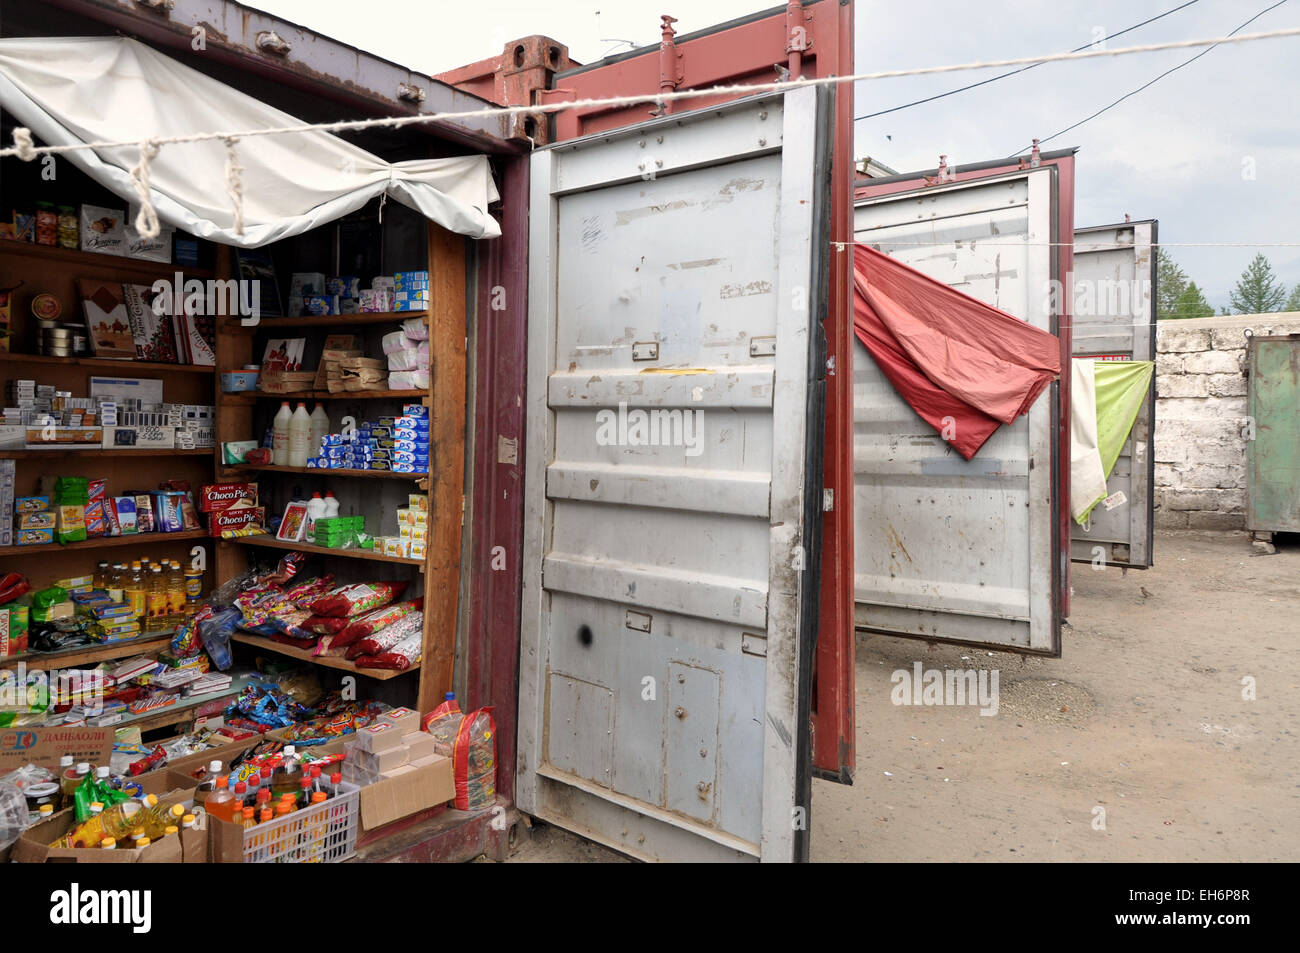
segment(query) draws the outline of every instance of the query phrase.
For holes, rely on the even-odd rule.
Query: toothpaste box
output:
[[[318,316],[337,315],[342,314],[339,296],[321,295],[304,296],[303,303],[304,314]]]

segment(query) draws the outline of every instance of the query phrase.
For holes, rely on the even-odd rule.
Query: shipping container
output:
[[[1158,241],[1158,222],[1150,220],[1084,228],[1075,232],[1073,280],[1068,290],[1073,302],[1072,356],[1107,361],[1154,361],[1156,357],[1156,248]],[[1071,520],[1071,558],[1077,562],[1142,569],[1153,565],[1154,531],[1154,475],[1155,387],[1153,374],[1149,392],[1107,481],[1107,488],[1118,502],[1094,508],[1084,527]]]

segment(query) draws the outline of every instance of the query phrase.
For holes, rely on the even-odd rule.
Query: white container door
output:
[[[807,853],[809,691],[817,614],[817,540],[821,495],[821,343],[829,184],[828,94],[809,88],[670,117],[536,151],[531,159],[528,420],[517,802],[528,813],[642,859],[653,860],[798,860]]]

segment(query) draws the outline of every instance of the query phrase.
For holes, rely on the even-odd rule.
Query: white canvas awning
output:
[[[307,231],[356,210],[384,193],[451,231],[477,239],[501,234],[487,208],[498,196],[486,156],[480,155],[389,163],[331,133],[313,131],[240,139],[236,148],[242,177],[244,233],[235,235],[233,204],[227,192],[226,147],[220,140],[164,145],[150,168],[151,201],[162,221],[201,237],[242,247],[256,247]],[[296,125],[302,121],[184,65],[135,40],[121,37],[0,38],[0,105],[47,145],[135,140]],[[136,201],[129,170],[139,162],[139,148],[131,147],[76,151],[56,157],[56,162],[70,161],[126,201]]]

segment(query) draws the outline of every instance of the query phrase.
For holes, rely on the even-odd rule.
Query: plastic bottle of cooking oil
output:
[[[123,581],[124,601],[130,603],[132,607],[132,614],[138,619],[145,618],[147,611],[146,584],[140,561],[132,561],[129,572]]]
[[[155,564],[152,568],[148,581],[146,602],[147,606],[146,622],[144,627],[146,632],[161,632],[170,628],[168,617],[168,599],[166,585],[166,580],[163,574],[161,565]]]
[[[168,603],[168,614],[171,628],[178,627],[183,624],[187,615],[186,608],[186,585],[184,572],[179,561],[174,560],[170,562],[166,576]]]

